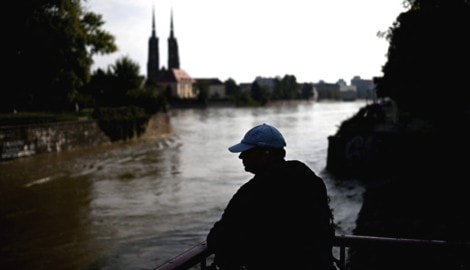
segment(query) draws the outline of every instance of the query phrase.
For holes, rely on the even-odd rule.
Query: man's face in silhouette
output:
[[[245,169],[245,171],[255,174],[263,170],[268,165],[269,159],[268,160],[269,154],[269,150],[264,148],[256,147],[250,149],[240,153],[239,158],[242,159],[243,164]]]

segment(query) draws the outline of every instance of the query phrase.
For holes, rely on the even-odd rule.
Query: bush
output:
[[[147,124],[151,116],[150,114],[147,114],[143,108],[134,106],[124,106],[122,107],[102,107],[98,108],[94,111],[93,116],[98,122],[99,126],[112,141],[125,140],[140,136],[144,133]]]

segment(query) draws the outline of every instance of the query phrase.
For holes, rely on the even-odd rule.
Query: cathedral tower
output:
[[[153,7],[152,9],[152,29],[151,36],[149,39],[148,45],[149,49],[148,53],[147,72],[147,83],[150,83],[155,84],[159,74],[159,41],[157,35],[156,37],[155,20],[155,12]]]
[[[171,12],[170,29],[170,36],[168,39],[168,68],[163,67],[159,68],[159,52],[158,37],[156,36],[155,23],[155,15],[152,16],[152,33],[149,41],[149,45],[147,69],[147,75],[146,86],[150,87],[161,93],[164,93],[167,97],[188,98],[195,98],[195,91],[193,87],[195,80],[190,77],[185,71],[180,68],[179,56],[177,40],[174,35],[173,15],[173,11]]]
[[[178,46],[176,38],[174,36],[173,15],[173,10],[171,13],[171,21],[170,36],[168,39],[168,68],[169,70],[174,69],[178,69],[180,68],[179,57]]]

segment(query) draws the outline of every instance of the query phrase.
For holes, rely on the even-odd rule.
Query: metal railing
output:
[[[431,248],[436,247],[447,248],[468,249],[470,252],[470,242],[452,242],[440,240],[428,240],[412,239],[398,238],[376,237],[368,236],[346,235],[336,235],[334,241],[334,248],[339,249],[339,270],[346,270],[346,249],[352,247],[362,247],[371,245],[380,246],[418,247],[426,247]],[[199,264],[201,270],[207,269],[207,263],[208,257],[212,255],[207,248],[205,240],[171,259],[154,269],[155,270],[186,270]]]

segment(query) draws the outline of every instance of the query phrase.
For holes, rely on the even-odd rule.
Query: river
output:
[[[218,107],[202,109],[176,109],[171,112],[172,134],[160,140],[140,140],[65,152],[44,154],[0,163],[0,269],[90,270],[95,269],[152,269],[179,253],[204,240],[213,223],[218,220],[225,206],[235,191],[252,176],[244,170],[237,154],[230,153],[227,148],[240,140],[248,129],[260,123],[272,124],[282,132],[287,142],[287,159],[297,159],[303,161],[325,180],[328,190],[335,219],[338,225],[337,234],[347,234],[352,232],[358,212],[361,206],[364,187],[352,179],[340,181],[325,171],[328,142],[327,137],[334,134],[342,121],[356,113],[365,104],[364,100],[352,102],[306,102],[284,103],[262,108],[230,108]]]

